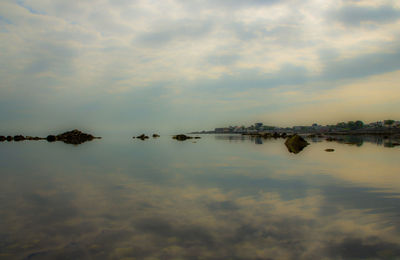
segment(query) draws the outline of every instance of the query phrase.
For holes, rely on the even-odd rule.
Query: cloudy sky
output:
[[[81,128],[96,130],[96,132],[157,130],[167,132],[208,129],[229,124],[248,124],[259,121],[269,124],[287,126],[317,122],[323,124],[359,119],[367,122],[389,118],[400,119],[400,2],[393,0],[218,0],[162,0],[108,0],[86,1],[38,0],[1,0],[0,5],[0,89],[1,132],[17,130],[48,133],[49,129]]]

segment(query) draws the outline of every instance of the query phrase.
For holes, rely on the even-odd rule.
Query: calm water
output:
[[[0,259],[369,259],[400,259],[400,147],[391,147],[390,141],[375,138],[357,139],[356,145],[316,140],[299,154],[290,154],[281,140],[250,139],[242,136],[217,136],[209,135],[200,140],[179,142],[167,136],[146,141],[133,140],[128,137],[110,137],[76,146],[59,143],[36,142],[0,143]],[[336,152],[326,153],[325,148],[334,148]]]

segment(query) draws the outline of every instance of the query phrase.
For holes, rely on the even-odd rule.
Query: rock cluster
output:
[[[144,134],[140,134],[142,135],[135,137],[142,140],[144,140],[150,138],[146,135]]]
[[[8,141],[9,142],[14,141],[18,142],[28,140],[43,140],[44,138],[37,137],[27,136],[26,137],[22,135],[17,135],[13,136],[0,136],[0,142]]]

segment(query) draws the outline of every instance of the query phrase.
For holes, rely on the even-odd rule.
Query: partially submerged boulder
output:
[[[289,152],[297,154],[298,153],[304,149],[309,144],[305,139],[300,136],[296,134],[287,139],[285,142],[286,147],[288,148]]]
[[[102,137],[94,137],[94,136],[90,134],[84,133],[76,129],[71,131],[65,132],[56,136],[55,135],[51,135],[47,136],[46,140],[49,142],[59,141],[63,141],[65,143],[70,144],[74,144],[76,145],[81,144],[88,141],[92,141],[94,139],[99,139]],[[32,140],[40,140],[36,138],[35,138]]]
[[[153,134],[152,136],[153,138],[157,138],[161,136],[157,134]]]
[[[324,150],[327,152],[334,152],[335,150],[331,148],[327,149]]]
[[[9,143],[10,142],[13,140],[13,137],[11,136],[7,136],[6,139]]]
[[[4,136],[0,136],[0,142],[4,142],[6,139],[6,137]]]
[[[182,134],[177,134],[179,135],[173,136],[173,139],[175,139],[179,141],[184,141],[188,139],[193,139],[193,137]]]

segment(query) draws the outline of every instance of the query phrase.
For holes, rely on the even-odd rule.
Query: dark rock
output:
[[[288,148],[289,152],[297,154],[298,153],[304,149],[309,143],[300,136],[296,134],[291,137],[288,138],[285,142],[286,147]]]
[[[150,138],[144,134],[141,135],[136,137],[139,139],[144,140]]]
[[[280,136],[280,134],[276,132],[274,132],[272,136],[274,138],[279,138]]]
[[[27,135],[26,140],[34,140],[34,141],[46,139],[44,138],[36,137],[28,136]]]
[[[94,137],[93,135],[84,133],[80,131],[75,129],[76,130],[69,131],[62,134],[60,134],[56,136],[56,140],[61,141],[68,144],[81,144],[88,141],[92,141],[94,139],[100,139],[100,137]]]
[[[195,139],[201,139],[201,137],[197,136],[195,137],[193,138]]]
[[[394,146],[400,146],[400,143],[395,142],[391,144]]]
[[[46,139],[48,142],[55,142],[57,140],[56,136],[52,135],[48,135]]]
[[[287,136],[287,134],[286,133],[282,133],[281,136],[282,138],[286,138]]]
[[[330,148],[329,149],[325,149],[326,152],[334,152],[335,150]]]
[[[14,141],[19,142],[20,141],[24,141],[25,139],[25,137],[21,135],[17,135],[15,136],[14,137]]]
[[[153,138],[157,138],[161,136],[157,134],[153,134],[152,136]]]
[[[6,137],[4,136],[0,136],[0,142],[4,142],[6,139]]]
[[[13,137],[11,136],[7,136],[6,139],[9,143],[10,142],[13,140]]]
[[[188,139],[193,139],[193,137],[184,135],[185,134],[180,134],[173,137],[173,139],[175,139],[179,141],[184,141]]]

